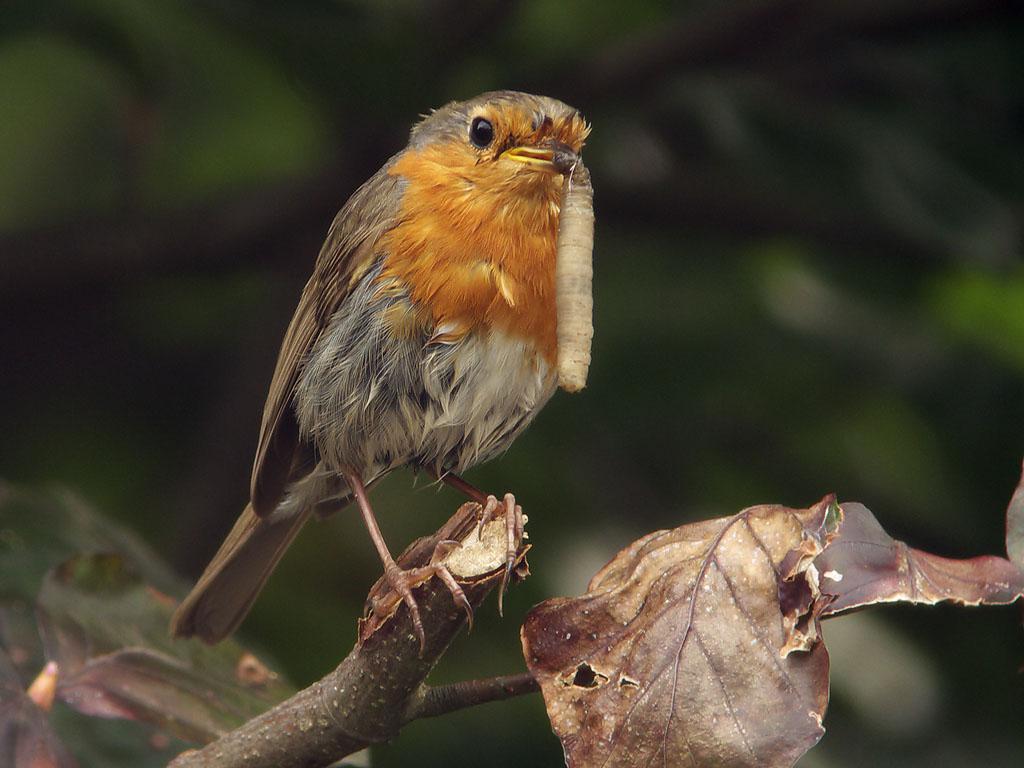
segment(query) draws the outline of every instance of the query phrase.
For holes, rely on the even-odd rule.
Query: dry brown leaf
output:
[[[819,739],[828,693],[828,658],[819,630],[820,618],[881,602],[1007,604],[1024,596],[1024,573],[1009,559],[987,556],[956,561],[915,550],[890,537],[863,504],[836,505],[831,496],[808,510],[794,510],[776,506],[753,507],[731,518],[702,522],[652,534],[629,546],[595,576],[583,598],[550,600],[532,610],[522,631],[527,664],[541,686],[554,730],[562,741],[569,766],[790,766]],[[1019,486],[1008,508],[1008,546],[1024,501],[1024,485]]]
[[[729,518],[692,524],[648,535],[621,552],[593,578],[587,594],[577,599],[552,599],[534,608],[523,627],[523,646],[528,666],[540,684],[554,730],[562,741],[569,766],[789,766],[818,741],[828,696],[828,655],[818,638],[815,610],[825,603],[815,591],[813,559],[826,546],[838,521],[838,509],[830,497],[808,509],[796,510],[778,506],[756,506]],[[792,577],[791,587],[778,588],[782,577]]]
[[[967,605],[1012,603],[1024,594],[1024,572],[1006,558],[984,556],[961,560],[949,559],[911,548],[888,535],[869,510],[860,503],[844,503],[842,523],[837,538],[827,550],[817,557],[814,563],[819,574],[821,592],[830,597],[830,603],[822,608],[822,617],[877,603],[898,602],[929,604],[946,601]],[[1018,504],[1024,504],[1019,487],[1015,498]]]

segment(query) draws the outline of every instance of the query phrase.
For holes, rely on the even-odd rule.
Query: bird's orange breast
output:
[[[455,340],[473,331],[493,328],[532,342],[552,366],[556,361],[556,322],[554,274],[561,176],[526,169],[517,173],[493,163],[464,167],[441,145],[406,151],[389,170],[406,181],[397,224],[383,236],[381,243],[384,260],[381,281],[396,278],[406,286],[416,305],[431,312],[435,327],[443,327],[446,339]]]

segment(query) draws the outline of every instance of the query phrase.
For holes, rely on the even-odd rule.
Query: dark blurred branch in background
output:
[[[6,291],[50,290],[85,280],[196,269],[249,267],[270,260],[289,256],[273,243],[298,239],[320,240],[330,219],[331,200],[336,202],[352,184],[352,172],[335,165],[310,178],[245,192],[235,198],[165,214],[147,214],[70,223],[22,233],[0,234],[0,283]],[[307,270],[313,256],[308,253],[293,253],[297,267]]]
[[[83,282],[187,270],[218,271],[263,264],[297,272],[307,271],[334,211],[361,181],[341,167],[336,167],[299,182],[285,183],[216,204],[168,214],[81,222],[15,234],[0,234],[0,286],[6,291],[48,291]],[[634,223],[687,225],[701,231],[730,227],[733,233],[750,236],[789,234],[857,246],[914,252],[921,250],[917,244],[869,222],[824,211],[816,201],[774,198],[764,190],[744,188],[692,172],[689,178],[676,179],[672,187],[634,193],[610,189],[601,194],[602,221],[621,219]]]
[[[662,82],[666,75],[721,69],[735,71],[746,68],[760,72],[788,61],[793,63],[817,51],[831,52],[863,35],[881,42],[915,38],[939,30],[1007,18],[1017,12],[1012,0],[936,0],[930,3],[911,0],[866,3],[850,0],[822,3],[811,0],[780,0],[776,2],[703,6],[696,12],[681,17],[675,25],[624,43],[605,52],[559,83],[559,92],[572,93],[581,104],[611,97],[646,95]],[[552,87],[549,80],[535,85]]]

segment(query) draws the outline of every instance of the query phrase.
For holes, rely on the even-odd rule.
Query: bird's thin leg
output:
[[[470,499],[483,506],[487,503],[488,496],[484,492],[477,488],[460,476],[452,472],[445,472],[439,475],[438,479],[462,493]]]
[[[493,516],[499,505],[495,496],[485,493],[458,475],[452,472],[437,473],[434,477],[462,493],[473,501],[480,505],[479,521],[477,533],[479,538],[482,534],[484,524]]]
[[[472,621],[472,607],[461,588],[445,565],[439,562],[432,562],[426,566],[405,570],[398,566],[386,545],[368,498],[365,486],[358,474],[346,473],[346,478],[355,497],[368,532],[382,562],[386,581],[406,605],[409,610],[415,633],[419,641],[421,656],[425,650],[425,634],[417,603],[412,593],[412,589],[433,576],[437,576],[451,592],[454,601],[464,609],[471,625]]]
[[[497,508],[497,499],[492,495],[486,494],[460,476],[451,471],[441,472],[427,468],[428,473],[432,474],[438,481],[443,482],[466,496],[480,506],[477,533],[478,538],[482,537],[483,527]]]

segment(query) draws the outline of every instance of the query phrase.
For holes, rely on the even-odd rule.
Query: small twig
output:
[[[537,692],[540,690],[539,685],[529,671],[518,674],[471,680],[440,686],[423,686],[417,696],[411,699],[405,715],[406,722],[417,719],[439,716],[473,706]]]

